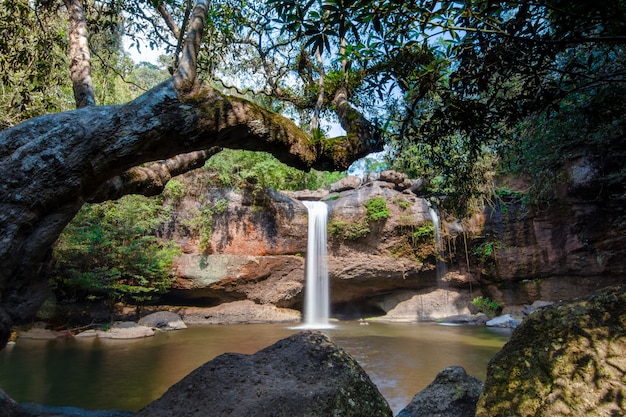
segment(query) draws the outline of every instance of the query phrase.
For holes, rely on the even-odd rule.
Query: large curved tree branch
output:
[[[219,147],[213,147],[207,150],[196,151],[175,156],[171,158],[132,168],[102,184],[94,194],[86,200],[90,203],[95,203],[118,199],[126,195],[135,194],[146,196],[153,196],[161,194],[170,179],[176,176],[201,167],[211,157],[223,149]]]

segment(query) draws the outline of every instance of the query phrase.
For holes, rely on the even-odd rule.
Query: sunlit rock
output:
[[[585,298],[547,307],[527,317],[514,332],[510,340],[489,364],[485,386],[478,404],[476,416],[481,417],[529,416],[544,417],[575,416],[621,416],[626,414],[626,286],[618,286],[605,289]]]

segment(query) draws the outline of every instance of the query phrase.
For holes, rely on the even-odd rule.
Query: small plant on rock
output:
[[[473,299],[471,303],[475,308],[479,312],[481,312],[492,318],[498,315],[502,310],[502,306],[494,300],[492,300],[488,297],[479,296]]]
[[[367,220],[372,221],[376,221],[386,219],[390,216],[390,211],[387,205],[384,197],[374,197],[369,200],[365,203],[365,207],[367,212]]]

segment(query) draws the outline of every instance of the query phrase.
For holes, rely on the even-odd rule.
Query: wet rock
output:
[[[155,328],[162,330],[173,330],[184,329],[187,327],[178,314],[172,312],[164,311],[160,311],[148,315],[140,319],[138,323],[139,325],[148,327]]]
[[[282,340],[252,355],[234,354],[224,354],[201,366],[171,388],[161,397],[138,412],[134,417],[159,417],[182,416],[190,417],[251,416],[259,417],[302,416],[355,416],[364,417],[392,416],[391,411],[386,401],[357,362],[321,332],[302,332]]]
[[[423,390],[416,394],[409,405],[402,410],[396,417],[474,417],[476,406],[482,387],[482,382],[476,378],[467,374],[463,367],[453,366],[445,369],[436,376],[434,381]]]
[[[592,415],[597,416],[609,416],[626,415],[626,319],[626,285],[607,288],[587,297],[547,307],[527,317],[513,333],[511,338],[489,364],[484,389],[478,404],[476,417],[525,416],[547,417]]]

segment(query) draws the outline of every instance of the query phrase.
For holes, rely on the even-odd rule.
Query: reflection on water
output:
[[[135,411],[161,395],[173,384],[207,361],[224,352],[253,353],[299,330],[282,325],[221,325],[217,326],[196,326],[183,330],[158,334],[150,338],[130,340],[65,340],[45,341],[20,339],[16,345],[0,351],[0,388],[17,401],[63,406],[73,406],[90,409],[117,409]],[[335,328],[323,330],[340,346],[349,352],[367,372],[389,402],[395,416],[416,393],[427,386],[443,368],[453,365],[463,366],[469,374],[484,380],[487,363],[508,339],[509,333],[496,332],[483,327],[455,326],[442,326],[434,324],[392,324],[372,323],[365,327],[357,322],[339,322]]]

